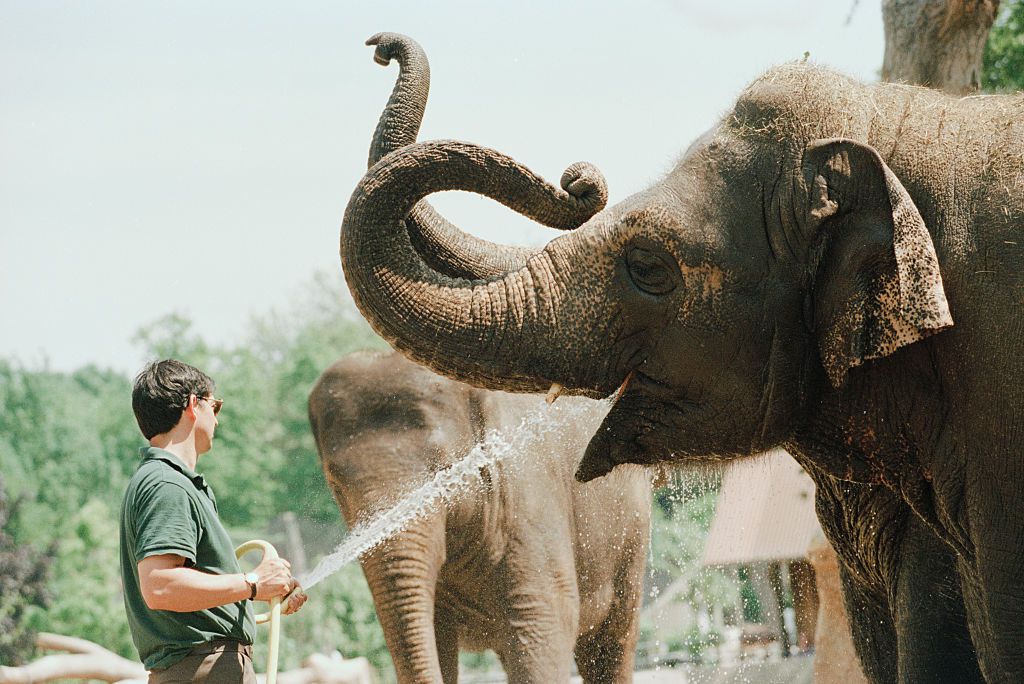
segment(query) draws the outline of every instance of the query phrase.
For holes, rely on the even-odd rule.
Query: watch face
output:
[[[257,583],[259,580],[259,575],[253,571],[249,573],[245,574],[244,578],[246,582],[251,583]]]

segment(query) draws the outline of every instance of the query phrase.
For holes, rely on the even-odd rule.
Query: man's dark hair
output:
[[[201,371],[178,360],[167,359],[150,363],[136,377],[132,394],[132,406],[138,424],[146,440],[170,430],[178,423],[191,395],[203,398],[211,396],[216,388],[213,380]]]

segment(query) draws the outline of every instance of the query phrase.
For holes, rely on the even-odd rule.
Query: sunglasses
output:
[[[221,408],[223,406],[224,400],[211,397],[204,397],[202,398],[197,398],[197,401],[204,401],[208,402],[211,406],[213,410],[214,416],[218,415]]]

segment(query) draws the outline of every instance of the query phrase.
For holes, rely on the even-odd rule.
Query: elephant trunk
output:
[[[563,187],[574,188],[574,196],[551,185],[511,159],[492,150],[451,140],[410,145],[382,160],[369,171],[352,194],[341,231],[341,257],[346,279],[358,306],[377,332],[410,358],[458,380],[493,389],[530,392],[543,391],[556,381],[591,396],[606,395],[616,386],[607,384],[608,373],[585,365],[608,355],[598,352],[602,332],[590,328],[587,323],[603,319],[604,292],[592,284],[600,281],[600,274],[586,273],[586,282],[574,263],[591,249],[586,243],[599,238],[600,221],[557,239],[528,260],[524,267],[485,281],[469,281],[448,277],[430,268],[413,247],[402,221],[419,200],[435,191],[464,190],[486,195],[540,222],[576,221],[606,202],[605,186],[598,170],[587,164],[573,165],[563,178]],[[576,216],[566,215],[565,205],[576,207]]]
[[[434,631],[435,589],[440,568],[444,561],[445,516],[440,515],[413,525],[381,547],[367,554],[361,561],[399,682],[438,682],[442,679]]]
[[[537,253],[536,249],[496,244],[476,237],[459,229],[425,201],[417,203],[405,220],[413,246],[433,270],[448,276],[469,279],[487,279],[523,268],[528,258]],[[430,69],[426,54],[417,42],[406,36],[396,33],[379,33],[367,40],[367,45],[375,46],[374,60],[385,67],[392,59],[399,63],[399,75],[387,104],[380,117],[371,142],[368,163],[370,168],[388,154],[416,141],[429,93]],[[590,217],[575,213],[569,222],[556,220],[557,228],[575,228]],[[564,206],[564,211],[573,212],[575,208],[571,202]]]

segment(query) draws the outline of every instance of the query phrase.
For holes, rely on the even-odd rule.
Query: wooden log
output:
[[[26,665],[16,667],[0,666],[0,684],[39,684],[60,679],[87,679],[111,682],[146,682],[149,674],[141,663],[124,658],[93,642],[75,637],[44,632],[37,635],[36,644],[40,649],[64,651],[64,654],[46,655]],[[375,684],[372,667],[364,657],[346,659],[336,653],[330,656],[314,653],[303,662],[303,667],[278,674],[278,684]],[[257,676],[260,682],[266,682],[263,674]]]

